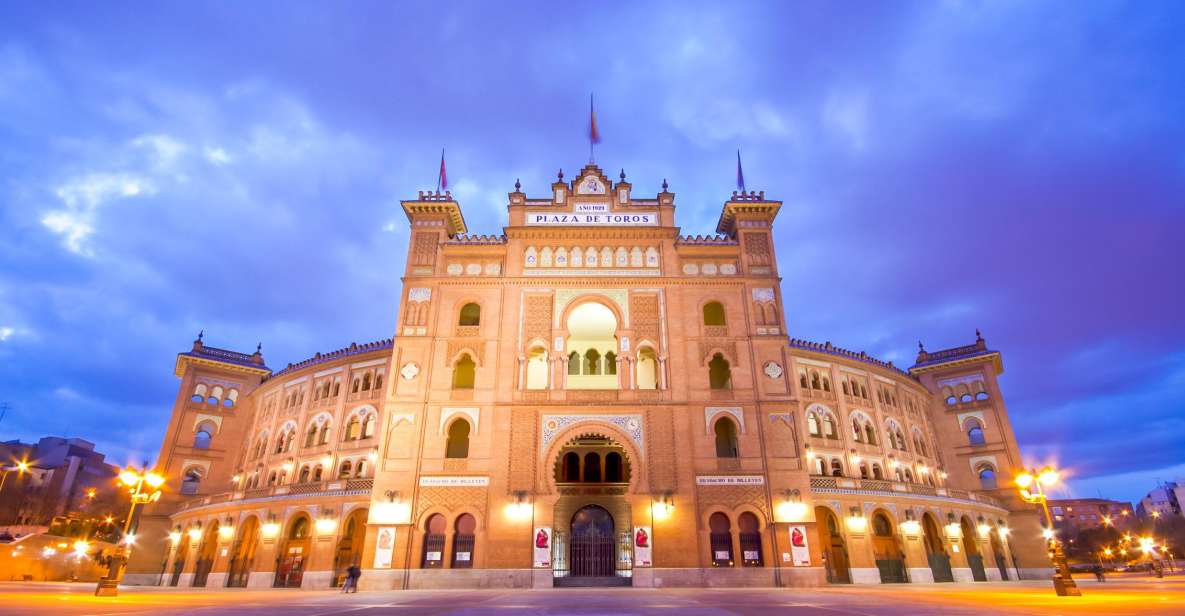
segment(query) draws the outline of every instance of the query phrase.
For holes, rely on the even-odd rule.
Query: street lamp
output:
[[[161,495],[161,487],[166,479],[160,474],[147,470],[142,473],[128,466],[119,475],[119,481],[128,487],[131,503],[121,536],[125,538],[131,537],[130,530],[136,506],[158,501]],[[132,543],[124,539],[122,547],[117,546],[117,553],[112,557],[107,575],[99,581],[95,592],[95,596],[116,596],[118,584],[122,576]]]
[[[1057,483],[1059,479],[1058,471],[1046,466],[1039,472],[1035,471],[1023,472],[1015,478],[1022,499],[1029,503],[1040,503],[1047,525],[1044,533],[1055,569],[1053,580],[1055,591],[1059,596],[1081,596],[1080,591],[1073,580],[1067,564],[1065,554],[1053,531],[1053,522],[1047,503],[1047,497],[1043,489]]]
[[[5,467],[2,469],[3,473],[0,477],[0,491],[2,491],[9,472],[16,470],[19,475],[23,475],[29,468],[28,461],[22,460],[11,466]]]

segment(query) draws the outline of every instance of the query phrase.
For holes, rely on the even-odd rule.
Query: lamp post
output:
[[[118,584],[122,576],[131,548],[133,535],[129,534],[136,506],[158,501],[161,495],[160,488],[166,480],[163,476],[151,471],[138,472],[129,466],[119,474],[119,481],[129,488],[131,504],[121,535],[120,541],[122,545],[117,547],[117,552],[111,559],[107,576],[99,580],[95,592],[95,596],[116,596]]]
[[[0,491],[2,491],[8,475],[11,471],[15,470],[21,475],[27,471],[29,467],[27,461],[22,460],[14,465],[2,468],[3,473],[0,477]]]
[[[1051,559],[1055,567],[1053,581],[1055,592],[1060,596],[1080,596],[1081,593],[1072,578],[1061,543],[1057,539],[1053,529],[1053,521],[1047,503],[1047,498],[1043,487],[1054,485],[1060,479],[1056,470],[1047,467],[1038,472],[1034,471],[1024,472],[1015,478],[1022,499],[1029,503],[1040,503],[1047,526],[1044,532],[1047,542]]]

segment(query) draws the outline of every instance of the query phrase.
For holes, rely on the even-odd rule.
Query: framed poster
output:
[[[389,569],[392,565],[392,557],[396,534],[396,530],[394,526],[379,527],[377,536],[375,557],[373,567],[377,569]]]
[[[634,566],[639,567],[648,567],[652,566],[651,555],[652,547],[651,536],[651,528],[648,526],[637,526],[634,531]]]
[[[551,527],[539,527],[534,529],[533,537],[534,567],[541,568],[547,568],[551,567],[552,531]]]
[[[806,527],[803,525],[790,525],[790,540],[792,560],[793,566],[810,566],[811,562],[810,557],[809,545],[806,533]]]

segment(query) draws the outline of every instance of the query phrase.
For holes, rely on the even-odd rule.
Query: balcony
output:
[[[916,496],[992,506],[1003,509],[1003,505],[997,500],[981,493],[947,488],[937,488],[925,485],[884,480],[866,479],[843,477],[811,476],[810,481],[812,492],[826,494],[873,494],[895,496]]]
[[[269,498],[289,498],[297,496],[344,496],[368,494],[373,488],[374,478],[346,478],[316,482],[297,483],[263,487],[248,490],[222,493],[189,499],[180,506],[178,511],[187,511],[218,504]]]

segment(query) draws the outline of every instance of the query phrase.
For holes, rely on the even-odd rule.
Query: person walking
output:
[[[354,564],[347,569],[347,582],[345,586],[349,589],[342,592],[346,592],[357,593],[357,585],[362,571],[358,565]]]

